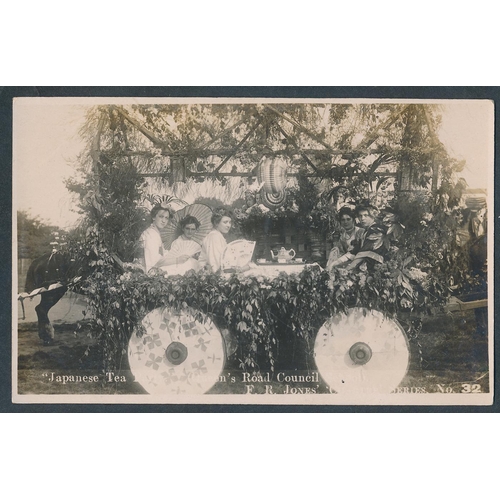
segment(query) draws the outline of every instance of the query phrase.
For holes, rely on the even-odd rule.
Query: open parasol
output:
[[[169,250],[174,240],[181,235],[180,221],[189,214],[194,217],[200,222],[200,226],[192,237],[193,240],[201,245],[203,240],[208,233],[212,230],[213,226],[211,222],[212,212],[211,208],[209,206],[202,204],[193,204],[185,207],[175,213],[165,228],[160,230],[161,237],[165,248]]]
[[[158,308],[147,314],[141,322],[146,332],[139,338],[135,332],[129,341],[128,354],[129,365],[135,380],[150,394],[160,395],[179,394],[202,394],[209,390],[218,380],[225,362],[225,350],[223,336],[207,316],[201,322],[194,318],[194,312],[176,312],[166,308]]]
[[[344,394],[389,393],[398,387],[405,375],[409,364],[409,352],[406,337],[402,328],[397,321],[387,318],[379,311],[356,308],[350,308],[345,315],[334,316],[321,327],[317,335],[314,349],[316,366],[323,379],[335,392]]]

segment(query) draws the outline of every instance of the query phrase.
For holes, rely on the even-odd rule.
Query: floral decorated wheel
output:
[[[397,321],[386,318],[381,312],[361,308],[352,308],[344,315],[336,315],[323,324],[316,337],[314,351],[315,361],[320,375],[333,391],[343,394],[370,393],[386,394],[391,392],[400,384],[406,373],[409,361],[409,351],[406,337],[402,328]]]
[[[136,380],[148,393],[158,395],[173,394],[202,394],[209,390],[217,381],[224,365],[225,357],[224,342],[220,332],[207,317],[203,323],[196,321],[192,314],[186,312],[176,313],[167,308],[158,308],[147,314],[142,322],[146,331],[140,339],[134,332],[129,342],[128,357],[131,370]]]

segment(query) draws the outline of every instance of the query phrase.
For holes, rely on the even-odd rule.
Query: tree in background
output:
[[[17,211],[17,230],[18,252],[18,258],[31,260],[43,254],[51,251],[53,247],[52,242],[59,242],[67,233],[54,225],[51,225],[41,219],[37,216],[32,216],[28,211],[22,210]]]

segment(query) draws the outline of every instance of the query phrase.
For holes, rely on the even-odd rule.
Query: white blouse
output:
[[[156,227],[152,225],[142,233],[140,240],[144,253],[144,259],[145,271],[148,272],[164,255],[163,245],[160,233]]]
[[[227,244],[226,240],[220,231],[213,229],[204,239],[202,244],[201,253],[199,259],[199,265],[201,269],[207,262],[215,273],[217,271],[222,267],[222,258]]]

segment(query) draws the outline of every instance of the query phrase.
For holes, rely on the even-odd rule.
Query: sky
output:
[[[444,106],[441,127],[438,131],[439,138],[446,147],[450,155],[457,159],[466,161],[466,166],[460,175],[465,178],[470,188],[486,188],[489,184],[488,174],[492,174],[494,167],[494,107],[492,101],[469,101],[454,100]]]
[[[46,222],[68,229],[76,223],[79,216],[73,209],[75,205],[74,200],[65,187],[64,180],[74,175],[73,162],[84,146],[79,136],[79,131],[85,120],[85,113],[88,106],[83,99],[51,98],[19,98],[14,103],[14,156],[13,172],[14,194],[14,209],[27,210],[33,216],[37,216]],[[466,167],[460,175],[464,177],[471,188],[487,188],[492,177],[493,167],[493,103],[489,101],[449,100],[443,106],[442,125],[438,132],[439,138],[455,158],[466,160]]]
[[[72,163],[84,146],[79,135],[79,131],[85,120],[85,106],[57,103],[51,99],[37,99],[34,104],[28,99],[19,99],[14,104],[13,170],[14,196],[14,207],[23,210],[28,210],[32,216],[38,216],[45,221],[63,228],[68,228],[75,224],[79,217],[73,210],[74,202],[63,181],[75,174]]]

